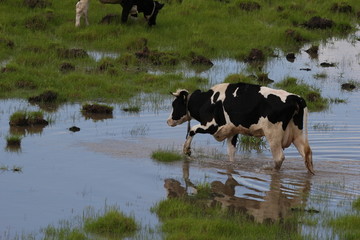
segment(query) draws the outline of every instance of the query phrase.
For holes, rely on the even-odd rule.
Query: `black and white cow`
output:
[[[129,15],[136,16],[137,16],[137,13],[143,13],[145,18],[147,21],[149,26],[157,25],[156,24],[156,19],[159,12],[163,7],[165,5],[158,2],[159,1],[149,0],[100,0],[101,3],[108,4],[119,4],[121,5],[123,9],[122,11],[121,20],[123,23],[127,22],[128,17]]]
[[[216,140],[221,141],[227,139],[228,151],[230,161],[234,161],[238,134],[260,137],[265,136],[269,143],[275,164],[275,169],[280,169],[284,158],[283,149],[289,147],[292,142],[303,158],[306,166],[309,172],[314,174],[312,160],[312,152],[307,139],[307,107],[304,99],[296,95],[287,92],[283,90],[279,90],[252,84],[240,83],[231,84],[227,83],[223,83],[214,86],[209,90],[205,92],[197,90],[190,94],[187,90],[179,90],[171,95],[176,96],[172,104],[173,110],[167,122],[168,125],[173,127],[183,123],[192,119],[195,119],[201,123],[191,127],[189,134],[185,142],[183,150],[185,154],[191,155],[190,145],[195,134],[200,133],[208,133],[213,135]]]

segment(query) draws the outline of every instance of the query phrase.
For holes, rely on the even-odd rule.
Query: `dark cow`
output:
[[[129,15],[136,16],[137,16],[137,13],[143,13],[145,18],[147,21],[149,26],[157,25],[156,24],[156,19],[159,11],[163,8],[164,4],[159,3],[158,1],[148,0],[100,0],[100,2],[107,4],[120,4],[123,8],[122,13],[121,20],[123,23],[127,22],[128,17]]]
[[[292,142],[303,158],[306,166],[309,172],[314,174],[312,160],[312,152],[309,145],[307,137],[307,109],[305,100],[299,96],[283,91],[257,85],[242,83],[231,84],[223,83],[214,86],[206,92],[196,90],[191,94],[186,90],[179,90],[171,95],[176,96],[172,104],[173,110],[167,122],[168,126],[175,126],[195,118],[200,124],[191,127],[183,149],[184,153],[190,155],[191,153],[190,148],[191,142],[195,134],[200,133],[208,133],[213,135],[216,140],[221,141],[227,139],[229,159],[234,162],[238,134],[260,137],[265,136],[269,143],[275,164],[275,169],[280,169],[284,158],[283,149],[289,147]]]

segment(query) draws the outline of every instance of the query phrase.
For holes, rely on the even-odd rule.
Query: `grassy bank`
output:
[[[129,21],[126,25],[116,22],[109,24],[100,24],[101,19],[108,14],[121,14],[121,7],[117,5],[104,5],[95,0],[90,2],[89,15],[90,26],[75,28],[75,2],[70,0],[58,1],[45,0],[31,1],[39,4],[34,7],[21,0],[1,0],[0,33],[0,98],[27,98],[38,94],[46,90],[53,90],[59,94],[58,100],[67,101],[77,101],[99,99],[106,101],[125,101],[141,92],[156,92],[165,93],[176,88],[194,89],[206,83],[206,79],[188,78],[180,74],[149,74],[148,69],[156,70],[165,65],[174,70],[182,61],[191,65],[192,56],[204,56],[209,59],[230,57],[243,60],[253,48],[261,49],[268,58],[276,47],[286,51],[295,51],[306,42],[317,42],[332,36],[339,36],[351,32],[358,21],[357,14],[360,10],[356,0],[349,0],[345,2],[351,7],[351,11],[342,11],[336,8],[338,1],[312,1],[298,0],[287,3],[280,1],[255,1],[260,7],[250,8],[243,7],[243,1],[236,0],[222,1],[195,0],[182,2],[166,0],[166,4],[159,14],[156,27],[148,28],[141,15],[137,21]],[[304,24],[313,16],[331,20],[335,24],[325,29],[311,29]],[[135,54],[141,52],[146,45],[155,54],[145,61]],[[116,56],[98,61],[89,52],[97,54],[109,52]]]

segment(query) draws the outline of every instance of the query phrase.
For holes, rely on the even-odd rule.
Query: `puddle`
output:
[[[332,104],[329,110],[319,113],[309,113],[309,138],[313,153],[315,176],[309,176],[303,163],[295,148],[285,150],[286,159],[280,172],[276,173],[269,169],[272,164],[270,151],[243,153],[237,153],[236,163],[228,163],[226,153],[226,146],[207,135],[197,135],[193,142],[193,160],[188,163],[181,162],[168,164],[157,163],[150,158],[151,153],[159,148],[181,150],[186,134],[186,125],[171,128],[166,125],[171,100],[167,99],[157,105],[155,110],[146,103],[139,114],[130,114],[121,110],[121,106],[115,104],[112,119],[93,119],[82,115],[79,104],[58,105],[55,111],[46,112],[44,116],[53,119],[51,124],[34,133],[24,131],[20,152],[6,151],[6,138],[11,132],[8,122],[11,114],[18,110],[39,110],[38,107],[21,100],[0,100],[0,148],[0,189],[0,238],[36,232],[49,224],[57,225],[58,221],[82,215],[87,206],[102,210],[105,205],[116,205],[125,213],[134,215],[144,228],[155,228],[160,221],[149,210],[157,202],[166,198],[165,180],[171,178],[185,186],[188,181],[197,184],[206,181],[214,184],[224,194],[217,200],[225,206],[232,205],[244,209],[258,221],[289,215],[289,209],[300,202],[305,202],[307,207],[323,211],[344,212],[350,208],[349,202],[360,195],[360,104],[360,92],[356,90],[350,92],[341,90],[341,83],[349,81],[359,82],[360,70],[360,41],[332,40],[319,46],[319,58],[313,59],[303,51],[310,46],[303,47],[292,64],[282,55],[264,65],[264,72],[268,72],[270,78],[278,81],[287,76],[296,77],[320,88],[326,97],[347,99],[347,104]],[[232,60],[214,60],[214,67],[202,73],[185,72],[209,78],[212,83],[220,82],[229,74],[246,71],[246,65]],[[322,68],[320,62],[335,62],[337,67]],[[303,234],[320,230],[309,227],[302,227]],[[314,74],[324,73],[327,78],[315,79]],[[15,166],[21,167],[21,172],[7,171]],[[77,132],[68,131],[73,125],[81,129]],[[304,67],[312,69],[308,71],[299,70]],[[319,129],[316,125],[327,126]]]
[[[99,62],[101,59],[106,58],[112,58],[114,59],[120,56],[119,55],[118,53],[105,52],[95,51],[88,51],[87,54],[97,62]]]

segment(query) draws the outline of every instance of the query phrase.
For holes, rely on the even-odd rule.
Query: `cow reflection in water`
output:
[[[211,196],[208,205],[213,206],[217,204],[224,208],[227,208],[233,211],[243,212],[254,218],[255,222],[272,222],[283,219],[291,213],[291,209],[300,205],[306,202],[306,198],[310,190],[310,180],[305,178],[305,182],[299,183],[288,183],[284,184],[281,178],[281,173],[277,172],[271,173],[271,178],[269,188],[267,191],[263,191],[253,188],[241,184],[233,178],[233,174],[238,174],[230,169],[226,171],[227,179],[224,183],[220,181],[215,181],[211,182]],[[196,189],[189,179],[189,162],[184,163],[183,171],[185,186],[181,186],[180,182],[174,179],[165,179],[164,187],[167,189],[168,198],[182,197],[187,195],[190,187]],[[257,192],[254,194],[244,194],[245,197],[239,197],[235,196],[236,192],[236,187],[241,187],[252,192]],[[241,178],[266,182],[265,180],[249,177],[242,176]],[[292,185],[288,187],[284,185]]]

